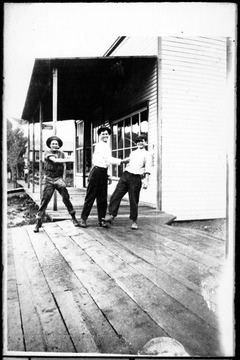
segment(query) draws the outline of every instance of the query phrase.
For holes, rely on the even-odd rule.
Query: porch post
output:
[[[32,155],[32,191],[34,194],[35,190],[35,121],[33,117],[33,129],[32,140],[33,144]]]
[[[57,94],[57,86],[58,76],[58,72],[57,68],[54,68],[53,71],[53,92],[52,90],[53,96],[53,100],[52,98],[53,103],[52,104],[53,112],[52,117],[53,115],[53,127],[54,135],[58,134],[57,133]],[[53,200],[53,210],[56,211],[57,211],[57,193],[55,190]]]
[[[162,114],[161,110],[162,102],[162,41],[161,37],[158,37],[157,40],[157,140],[156,153],[157,179],[157,183],[156,206],[158,210],[162,210]]]
[[[76,123],[76,119],[74,122],[75,135],[74,133],[74,143],[73,158],[74,159],[73,166],[73,187],[75,187],[76,181],[76,162],[77,164],[76,159],[76,127],[77,129]]]
[[[42,106],[40,102],[39,115],[40,131],[40,141],[39,158],[39,181],[40,195],[40,199],[42,196]]]
[[[27,184],[28,182],[28,188],[30,188],[30,123],[28,120],[28,149],[27,158],[28,174],[28,179]]]
[[[236,95],[236,47],[235,40],[228,36],[226,46],[227,57],[226,90],[227,103],[226,116],[226,122],[225,127],[227,130],[226,163],[226,237],[225,256],[234,264],[234,249],[235,237],[236,215],[235,211],[236,207],[235,201],[236,197],[236,157],[235,159],[236,151],[236,140],[237,142],[235,131],[236,121],[237,121],[235,112],[237,100]]]

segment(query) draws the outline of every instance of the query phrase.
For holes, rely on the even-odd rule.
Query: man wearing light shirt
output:
[[[109,176],[108,173],[108,169],[110,164],[115,164],[119,165],[124,162],[124,160],[115,158],[111,156],[111,150],[108,143],[109,137],[111,134],[111,129],[104,126],[98,129],[99,141],[96,145],[95,148],[92,161],[93,167],[89,175],[89,180],[86,194],[84,204],[81,215],[80,226],[86,228],[87,224],[86,222],[91,211],[93,204],[96,198],[97,205],[98,219],[99,226],[108,227],[107,223],[102,221],[106,214],[107,206],[107,189]]]
[[[145,148],[146,144],[146,139],[145,135],[139,135],[136,139],[137,150],[133,151],[128,158],[129,162],[118,183],[115,190],[110,199],[109,210],[109,214],[102,220],[106,223],[112,223],[113,219],[117,216],[120,203],[124,195],[128,192],[129,196],[130,206],[130,220],[132,220],[132,224],[131,228],[135,230],[138,228],[137,222],[138,214],[138,206],[141,187],[143,187],[143,189],[147,189],[149,183],[149,179],[151,164],[151,156]],[[126,158],[123,162],[126,162]],[[143,176],[144,180],[142,181]]]

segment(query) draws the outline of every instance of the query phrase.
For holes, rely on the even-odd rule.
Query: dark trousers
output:
[[[110,199],[109,210],[109,214],[115,217],[117,216],[120,204],[121,201],[124,195],[128,192],[130,204],[130,219],[136,222],[138,215],[138,206],[141,187],[142,184],[140,175],[135,175],[125,171],[122,175]]]
[[[107,208],[107,191],[108,181],[107,168],[103,168],[95,166],[91,171],[89,177],[89,181],[85,198],[85,200],[81,216],[82,220],[87,220],[92,208],[95,198],[97,203],[98,221],[101,222],[101,219],[105,217]]]
[[[65,183],[62,178],[53,179],[51,178],[46,178],[45,180],[45,184],[41,201],[40,207],[37,214],[37,218],[39,219],[43,219],[45,215],[45,212],[55,190],[59,192],[62,197],[62,200],[66,207],[70,215],[76,214],[72,204],[70,200],[70,197]]]

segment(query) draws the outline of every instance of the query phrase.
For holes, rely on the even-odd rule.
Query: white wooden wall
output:
[[[225,136],[226,74],[226,46],[225,39],[193,38],[178,38],[170,37],[162,39],[161,55],[162,59],[162,155],[162,207],[164,211],[172,213],[180,220],[187,219],[196,219],[226,217],[226,159]]]

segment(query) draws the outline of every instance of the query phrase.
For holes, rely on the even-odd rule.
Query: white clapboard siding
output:
[[[226,158],[225,129],[226,67],[226,44],[224,38],[210,39],[201,37],[193,38],[187,38],[168,37],[162,39],[161,53],[162,63],[161,75],[162,105],[162,210],[175,215],[178,220],[204,219],[226,217]]]

